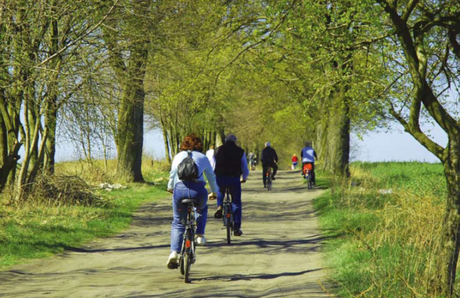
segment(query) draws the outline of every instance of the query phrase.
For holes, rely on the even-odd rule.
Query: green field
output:
[[[320,225],[328,237],[325,248],[327,265],[331,270],[334,282],[340,297],[439,297],[433,290],[437,281],[433,278],[435,255],[440,234],[440,225],[444,208],[443,202],[446,194],[446,186],[442,164],[434,164],[410,162],[387,162],[385,163],[353,163],[351,167],[352,179],[335,183],[327,194],[316,200],[315,204],[320,213]]]
[[[0,269],[29,259],[46,257],[61,252],[67,248],[76,247],[97,237],[106,237],[114,234],[128,227],[132,220],[133,214],[137,207],[146,202],[151,202],[167,196],[166,188],[167,174],[162,167],[144,166],[144,179],[149,182],[156,181],[154,186],[150,184],[123,184],[128,188],[110,191],[102,190],[94,190],[94,194],[101,199],[102,204],[94,204],[87,206],[64,203],[55,198],[49,201],[44,202],[33,197],[26,202],[16,203],[4,197],[0,198]],[[99,176],[98,173],[102,173],[100,164],[87,165],[76,162],[58,164],[57,175],[81,175],[84,180],[93,184],[92,188],[96,188],[99,183],[104,181],[117,182],[114,178],[107,174]]]

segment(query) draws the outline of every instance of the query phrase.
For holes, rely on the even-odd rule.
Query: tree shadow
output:
[[[318,269],[313,269],[295,272],[286,272],[274,274],[251,274],[243,275],[245,274],[229,275],[223,275],[207,277],[199,278],[194,279],[197,281],[228,281],[226,282],[239,281],[264,280],[268,280],[275,279],[281,277],[286,277],[300,276],[309,273],[322,270],[322,268],[316,268]]]

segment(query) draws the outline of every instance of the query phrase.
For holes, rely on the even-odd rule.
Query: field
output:
[[[37,195],[30,198],[25,202],[17,203],[7,194],[3,194],[0,200],[0,270],[17,263],[23,262],[27,259],[46,257],[61,252],[67,248],[75,247],[92,239],[111,235],[129,226],[132,220],[132,213],[141,204],[147,201],[153,201],[169,195],[166,191],[167,174],[164,164],[147,160],[144,166],[144,179],[149,182],[155,181],[155,185],[149,184],[124,184],[127,189],[111,190],[98,190],[98,185],[103,182],[116,183],[114,176],[115,161],[111,161],[107,172],[99,161],[95,161],[90,165],[84,162],[73,162],[57,164],[56,175],[60,177],[65,177],[88,182],[90,191],[97,199],[89,204],[83,204],[76,201],[72,203],[66,202],[59,196],[45,200]]]
[[[353,163],[351,167],[352,179],[345,181],[335,181],[330,191],[315,202],[316,208],[320,211],[320,225],[329,238],[326,245],[326,258],[340,297],[440,297],[435,293],[436,281],[433,272],[439,240],[446,189],[442,165],[411,162],[398,163],[390,162],[387,163]]]

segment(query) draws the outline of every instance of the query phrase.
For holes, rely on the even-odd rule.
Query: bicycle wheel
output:
[[[312,189],[312,183],[311,179],[312,179],[311,171],[308,171],[307,181],[308,189]]]
[[[184,259],[186,254],[184,253],[183,253],[180,258],[180,264],[179,262],[180,272],[183,276],[185,272],[184,267],[185,267],[184,264]]]
[[[231,225],[228,219],[226,226],[227,236],[227,244],[231,244]]]
[[[231,244],[231,206],[227,203],[225,203],[224,208],[224,224],[226,228],[227,244]]]
[[[272,180],[270,175],[266,178],[268,179],[267,184],[267,190],[270,191],[272,190]]]
[[[191,259],[192,257],[190,253],[186,253],[184,256],[184,282],[186,283],[190,283],[190,275],[191,263]]]

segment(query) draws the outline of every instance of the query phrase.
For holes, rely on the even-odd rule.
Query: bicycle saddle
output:
[[[185,199],[181,200],[181,203],[184,204],[192,203],[197,204],[198,202],[198,200],[196,199],[190,198],[192,199]]]

